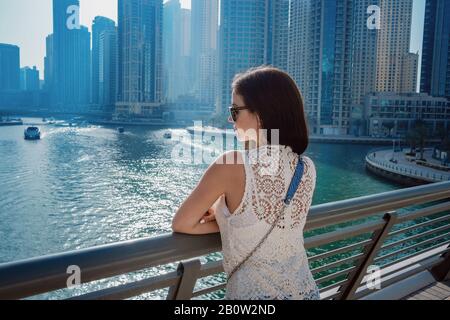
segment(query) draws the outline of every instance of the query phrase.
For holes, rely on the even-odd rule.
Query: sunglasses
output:
[[[229,108],[232,120],[234,121],[232,122],[236,122],[237,120],[238,115],[240,110],[246,110],[250,109],[249,107],[245,106],[238,106],[234,104],[229,107]]]

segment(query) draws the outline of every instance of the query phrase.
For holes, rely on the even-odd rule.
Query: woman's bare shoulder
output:
[[[232,151],[227,151],[217,158],[216,163],[216,164],[223,165],[229,169],[234,169],[232,168],[236,165],[242,165],[244,164],[244,160],[241,152],[239,151],[234,150]]]

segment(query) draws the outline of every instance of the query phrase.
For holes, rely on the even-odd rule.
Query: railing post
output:
[[[397,220],[397,214],[394,212],[387,212],[383,217],[386,223],[383,228],[378,231],[373,233],[372,237],[373,245],[368,245],[364,248],[363,253],[365,258],[361,262],[357,269],[349,274],[349,283],[345,286],[342,294],[340,300],[349,300],[353,299],[354,294],[360,285],[363,278],[369,266],[371,265],[384,241],[388,235],[390,230]]]
[[[170,288],[166,300],[191,300],[193,292],[198,276],[201,267],[201,263],[199,259],[191,259],[180,262],[178,266],[177,272],[181,277],[178,283]]]

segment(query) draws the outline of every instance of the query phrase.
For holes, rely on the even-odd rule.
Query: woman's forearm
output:
[[[198,235],[207,234],[211,234],[220,232],[219,226],[218,225],[216,221],[215,220],[213,221],[202,224],[198,223],[193,227],[187,228],[180,227],[176,228],[173,229],[174,232],[187,234]]]

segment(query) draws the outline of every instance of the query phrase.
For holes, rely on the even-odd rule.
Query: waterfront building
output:
[[[160,107],[163,101],[162,80],[162,56],[163,52],[162,43],[163,11],[163,5],[162,0],[118,0],[118,100],[116,104],[116,113],[137,117],[151,117],[154,108]]]
[[[219,75],[217,112],[223,114],[228,111],[228,107],[231,102],[231,84],[234,77],[237,73],[245,71],[250,68],[266,64],[270,64],[283,69],[287,63],[287,31],[285,17],[289,18],[287,0],[256,1],[228,0],[230,1],[221,1],[220,13],[219,62]]]
[[[179,96],[187,93],[190,89],[190,84],[193,81],[188,81],[190,60],[189,59],[190,55],[191,27],[191,11],[187,9],[182,9],[179,0],[169,0],[164,5],[163,39],[164,47],[164,97],[167,102],[174,102]]]
[[[450,98],[450,16],[450,1],[446,0],[426,0],[423,42],[423,49],[421,75],[420,91],[436,96],[443,96]]]
[[[353,1],[341,0],[331,1],[293,0],[291,3],[289,37],[288,71],[292,75],[302,91],[305,102],[305,110],[312,133],[331,135],[347,134],[349,130],[349,121],[351,108],[351,74],[352,52],[351,42],[353,21],[352,12]]]
[[[191,71],[193,83],[192,91],[197,99],[201,104],[208,104],[212,109],[216,102],[218,79],[218,32],[219,4],[219,0],[191,0],[191,40],[190,49],[192,60],[192,66]]]
[[[0,91],[12,91],[20,89],[20,51],[19,47],[15,45],[5,44],[0,44]]]
[[[429,135],[433,136],[442,131],[450,130],[450,101],[443,97],[433,97],[425,93],[412,93],[406,94],[384,93],[373,93],[366,96],[365,103],[365,108],[366,112],[364,116],[368,125],[368,135],[376,137],[387,135],[389,130],[391,130],[391,135],[396,136],[398,135],[403,136],[414,127],[415,120],[423,120],[427,126]]]
[[[98,16],[94,18],[92,26],[92,84],[91,103],[95,105],[103,105],[106,98],[107,103],[115,103],[114,95],[115,91],[110,93],[110,88],[116,84],[115,77],[116,77],[116,71],[112,76],[115,78],[110,78],[110,74],[105,74],[105,69],[110,70],[115,70],[117,67],[117,34],[116,23],[112,20],[105,17]],[[109,82],[105,84],[105,79]],[[104,92],[106,88],[108,91]]]
[[[40,88],[39,69],[38,71],[35,65],[33,68],[27,67],[21,68],[20,73],[20,89],[24,91],[38,91]]]
[[[53,106],[56,110],[66,112],[87,112],[90,99],[90,64],[91,60],[90,45],[90,33],[87,27],[76,25],[69,25],[68,21],[71,15],[69,8],[79,7],[79,0],[53,0],[53,60],[51,98]]]

